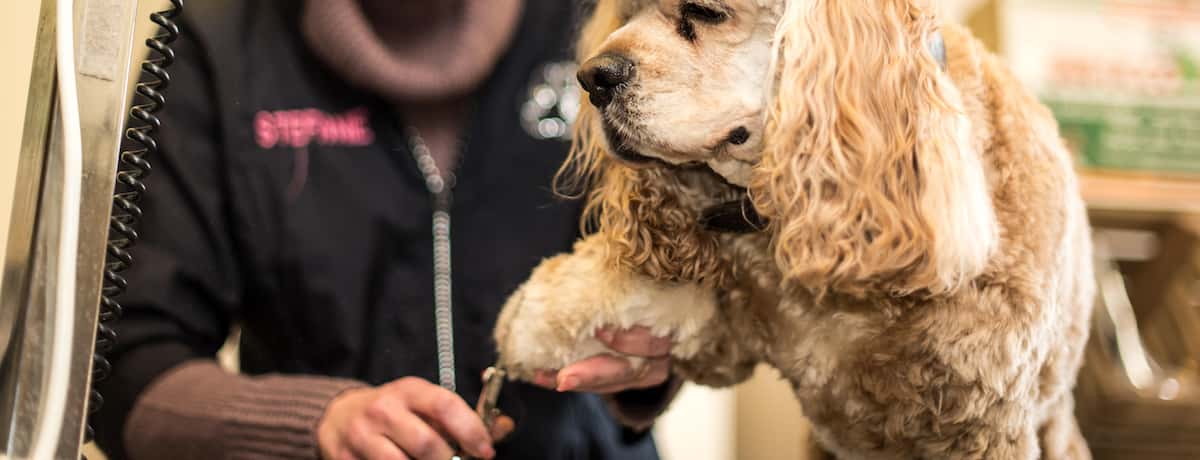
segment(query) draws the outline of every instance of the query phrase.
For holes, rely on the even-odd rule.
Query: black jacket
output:
[[[160,373],[186,360],[214,356],[234,324],[242,325],[241,362],[242,372],[339,376],[379,384],[410,374],[436,381],[432,275],[431,202],[398,127],[404,124],[384,102],[346,85],[309,53],[299,33],[299,2],[280,0],[208,1],[187,3],[161,133],[162,150],[149,158],[153,165],[133,268],[128,272],[129,292],[120,298],[126,314],[115,326],[119,336],[113,376],[99,387],[107,401],[96,422],[99,442],[119,459],[122,424],[138,394]],[[477,94],[454,195],[452,249],[459,393],[472,404],[478,396],[480,372],[495,359],[491,331],[502,303],[542,258],[567,250],[577,236],[579,204],[556,199],[549,185],[567,150],[566,141],[536,139],[520,125],[520,109],[544,63],[567,60],[577,15],[572,1],[528,0],[515,42]],[[503,458],[657,458],[652,439],[622,430],[594,395],[559,394],[520,384],[507,404],[518,420],[518,432],[497,448]]]

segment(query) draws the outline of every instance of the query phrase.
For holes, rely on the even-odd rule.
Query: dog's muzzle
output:
[[[635,66],[631,60],[623,56],[615,54],[604,54],[590,59],[583,64],[577,74],[577,78],[584,89],[588,92],[590,102],[599,109],[603,109],[612,102],[615,95],[633,78]]]

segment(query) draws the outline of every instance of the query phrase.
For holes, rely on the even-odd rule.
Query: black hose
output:
[[[146,157],[157,153],[159,146],[154,134],[161,126],[161,121],[155,114],[162,109],[166,101],[164,93],[171,81],[167,69],[175,60],[175,53],[170,46],[179,36],[179,25],[173,20],[182,12],[183,0],[171,0],[171,7],[166,10],[152,13],[149,18],[160,27],[159,32],[144,42],[151,52],[141,66],[142,74],[136,86],[133,103],[128,113],[128,123],[125,135],[131,147],[120,152],[110,219],[110,227],[92,370],[92,383],[88,403],[88,414],[91,419],[102,408],[103,399],[95,386],[111,373],[111,364],[104,356],[114,348],[117,335],[110,325],[122,315],[122,307],[116,299],[127,289],[127,281],[120,274],[131,266],[133,259],[129,250],[139,238],[135,226],[142,216],[142,211],[138,204],[146,191],[146,186],[142,180],[151,172],[151,166]],[[90,419],[85,429],[85,440],[90,441],[94,435]]]

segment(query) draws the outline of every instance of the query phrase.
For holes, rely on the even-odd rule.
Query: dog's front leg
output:
[[[755,367],[763,358],[763,351],[766,346],[761,329],[754,324],[754,319],[745,307],[744,302],[731,299],[730,293],[724,292],[719,294],[717,311],[714,317],[699,333],[703,340],[698,341],[696,352],[687,357],[674,359],[673,371],[686,380],[710,387],[719,388],[735,385],[744,381],[752,375]]]
[[[716,295],[712,290],[695,283],[674,283],[657,281],[621,269],[606,258],[604,235],[594,235],[577,243],[573,252],[547,259],[534,270],[530,278],[509,298],[499,317],[495,332],[501,365],[515,378],[532,381],[539,370],[557,370],[588,357],[612,352],[595,338],[595,330],[604,327],[629,328],[638,325],[648,327],[655,336],[671,336],[675,343],[670,354],[677,359],[693,358],[706,345],[704,334],[716,311]],[[638,358],[628,357],[636,365],[641,365]]]

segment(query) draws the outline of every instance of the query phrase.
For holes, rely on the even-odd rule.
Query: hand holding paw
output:
[[[497,364],[505,368],[512,379],[532,382],[561,391],[618,392],[624,389],[648,388],[664,382],[670,370],[671,358],[688,359],[696,354],[704,343],[702,332],[717,311],[715,291],[699,284],[658,281],[613,266],[606,258],[605,238],[594,235],[576,244],[575,252],[553,257],[542,262],[506,302],[497,320],[494,333],[498,354]]]
[[[576,391],[608,394],[633,389],[649,388],[660,385],[668,379],[671,366],[670,354],[673,344],[672,338],[654,336],[648,327],[635,326],[629,329],[603,328],[596,331],[595,338],[606,346],[611,353],[593,356],[573,363],[560,370],[538,370],[533,383],[546,388],[561,391]],[[640,364],[635,366],[628,357],[639,358]]]

